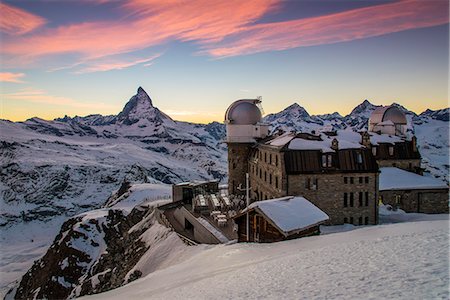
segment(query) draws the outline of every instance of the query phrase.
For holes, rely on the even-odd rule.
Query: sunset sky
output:
[[[146,90],[156,106],[176,119],[196,122],[223,121],[224,110],[236,99],[262,96],[265,113],[278,112],[294,102],[303,106],[312,114],[338,112],[344,115],[365,99],[377,104],[397,102],[418,113],[428,108],[435,109],[448,107],[449,37],[449,0],[430,0],[424,1],[304,0],[294,1],[260,0],[254,1],[228,0],[224,1],[132,0],[114,1],[102,0],[44,1],[1,1],[0,6],[0,93],[1,97],[0,118],[18,121],[37,116],[48,120],[66,115],[117,114],[140,85]]]

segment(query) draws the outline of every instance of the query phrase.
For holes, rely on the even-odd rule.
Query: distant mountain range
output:
[[[224,124],[216,122],[208,124],[198,124],[174,120],[154,106],[152,100],[143,89],[139,88],[119,114],[106,116],[96,114],[83,117],[64,117],[49,121],[38,118],[32,118],[24,122],[0,121],[0,200],[1,206],[0,223],[3,233],[0,237],[2,247],[11,246],[10,254],[1,268],[6,268],[11,276],[19,276],[23,266],[16,267],[13,263],[23,260],[23,256],[16,257],[13,241],[32,252],[26,256],[31,260],[40,254],[33,242],[36,230],[47,230],[47,234],[40,234],[40,248],[49,245],[64,220],[79,213],[101,207],[109,197],[117,191],[124,181],[139,183],[162,183],[169,184],[195,179],[212,179],[227,180],[227,148],[224,140],[226,133]],[[394,104],[405,112],[410,123],[409,130],[417,135],[424,166],[430,174],[448,181],[449,164],[448,160],[449,144],[448,133],[449,109],[429,110],[417,115],[398,104]],[[338,113],[311,115],[296,102],[279,113],[266,115],[263,120],[272,125],[272,133],[279,129],[311,132],[325,127],[337,129],[359,130],[366,127],[370,114],[377,106],[365,100],[348,115],[343,117]],[[5,289],[9,277],[4,277],[0,283],[0,289]]]
[[[21,122],[0,121],[1,152],[2,156],[0,162],[2,167],[0,192],[5,206],[1,214],[0,225],[4,226],[20,220],[42,219],[61,214],[71,215],[87,209],[97,207],[124,179],[140,182],[174,183],[192,179],[225,178],[227,174],[225,131],[224,124],[214,122],[207,125],[176,121],[154,106],[153,101],[140,86],[136,95],[132,96],[118,115],[91,115],[84,117],[64,117],[50,121],[34,118]],[[366,127],[369,116],[377,106],[365,100],[345,116],[335,113],[320,115],[311,115],[296,102],[279,113],[266,115],[264,121],[271,124],[272,131],[282,130],[313,131],[326,126],[336,129],[350,129],[359,130]],[[448,150],[448,144],[442,143],[442,139],[430,139],[433,135],[420,139],[421,127],[427,128],[431,125],[448,126],[449,108],[435,111],[428,110],[418,115],[394,103],[407,114],[410,124],[410,131],[417,131],[426,167],[436,176],[446,176],[448,169],[440,163],[434,163],[435,152]],[[26,208],[18,213],[16,203],[27,203]],[[442,136],[445,142],[449,138]],[[432,155],[427,157],[429,151]]]

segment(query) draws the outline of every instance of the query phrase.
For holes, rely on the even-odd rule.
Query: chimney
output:
[[[412,137],[412,147],[414,152],[417,152],[418,151],[417,144],[417,139],[415,135]]]
[[[361,144],[366,147],[369,148],[371,148],[370,135],[367,131],[365,131],[361,133],[361,137],[362,139]]]
[[[339,143],[337,139],[335,138],[334,138],[331,143],[331,149],[334,149],[332,150],[337,151],[339,148]]]

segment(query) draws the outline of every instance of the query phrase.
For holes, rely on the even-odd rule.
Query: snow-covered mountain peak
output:
[[[355,107],[348,116],[359,116],[364,115],[368,117],[369,117],[371,112],[377,108],[378,106],[371,104],[366,98],[363,102]]]
[[[301,106],[297,103],[293,103],[293,104],[289,106],[282,111],[282,113],[288,114],[294,117],[304,117],[302,118],[310,117],[309,113],[305,110],[305,108]]]
[[[161,122],[163,118],[164,119],[170,119],[168,116],[160,112],[157,108],[153,106],[152,100],[142,87],[139,87],[136,95],[132,96],[125,106],[123,110],[117,116],[116,122],[121,124],[130,125],[135,123],[142,119],[147,119],[153,121],[157,121]]]

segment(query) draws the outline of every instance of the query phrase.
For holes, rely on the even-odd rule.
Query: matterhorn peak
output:
[[[133,124],[137,122],[141,119],[155,120],[161,118],[161,115],[158,109],[153,106],[151,98],[149,96],[142,87],[138,87],[136,95],[132,96],[125,106],[123,110],[119,113],[117,117],[117,121],[124,124],[129,125]]]
[[[137,90],[137,94],[136,95],[137,97],[142,99],[145,103],[146,100],[152,108],[153,106],[152,101],[150,97],[148,95],[146,91],[140,86],[139,87]]]

